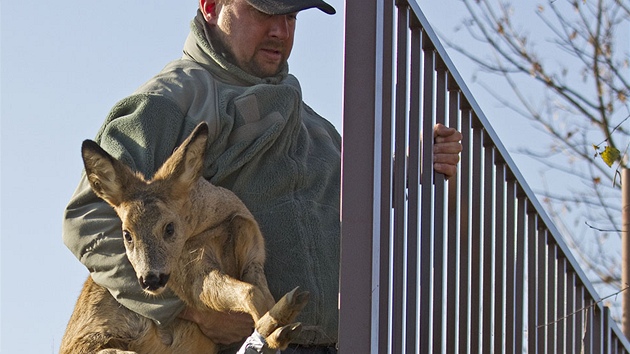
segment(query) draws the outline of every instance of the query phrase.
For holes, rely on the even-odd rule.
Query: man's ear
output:
[[[217,4],[217,0],[199,0],[199,7],[207,23],[213,25],[217,23],[218,14],[218,10],[219,4]]]

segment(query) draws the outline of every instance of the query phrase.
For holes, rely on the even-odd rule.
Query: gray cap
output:
[[[260,11],[270,15],[275,15],[288,14],[315,7],[328,14],[335,14],[336,12],[332,6],[321,0],[247,0],[250,5]]]

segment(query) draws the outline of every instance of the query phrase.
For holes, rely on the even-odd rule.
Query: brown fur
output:
[[[83,143],[82,152],[87,176],[94,192],[110,204],[116,211],[122,222],[126,252],[140,283],[148,294],[158,295],[168,286],[189,306],[200,310],[233,311],[250,313],[255,322],[257,331],[265,337],[270,348],[282,350],[301,329],[300,324],[290,324],[308,301],[308,293],[296,289],[283,297],[275,306],[263,272],[265,256],[263,237],[254,218],[241,201],[230,191],[213,185],[201,177],[208,132],[207,124],[201,123],[149,181],[112,157],[91,140]],[[154,322],[123,307],[102,287],[95,283],[88,277],[63,337],[60,353],[152,353],[212,353],[217,351],[216,345],[203,335],[195,323],[176,318],[168,327],[157,327]]]

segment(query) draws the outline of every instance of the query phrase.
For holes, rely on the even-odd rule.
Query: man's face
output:
[[[228,4],[219,6],[213,22],[215,33],[232,56],[235,63],[243,70],[258,77],[267,77],[276,75],[288,59],[293,45],[296,17],[296,13],[284,15],[268,15],[255,9],[244,0],[235,0]]]

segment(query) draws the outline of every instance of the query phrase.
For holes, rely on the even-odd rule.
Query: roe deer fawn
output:
[[[112,206],[122,221],[124,243],[127,256],[144,291],[152,295],[159,295],[168,285],[188,306],[202,310],[249,312],[254,320],[256,330],[265,340],[269,349],[284,349],[301,329],[300,323],[292,323],[308,300],[308,293],[295,289],[287,294],[276,304],[268,289],[263,267],[265,258],[264,241],[256,221],[242,202],[231,191],[212,185],[201,176],[208,137],[208,126],[202,122],[154,175],[149,181],[112,157],[93,141],[85,140],[82,151],[86,174],[94,193]],[[217,346],[204,336],[196,324],[177,318],[169,326],[159,327],[151,320],[143,317],[118,304],[106,289],[96,284],[88,276],[62,340],[60,353],[217,353]]]

